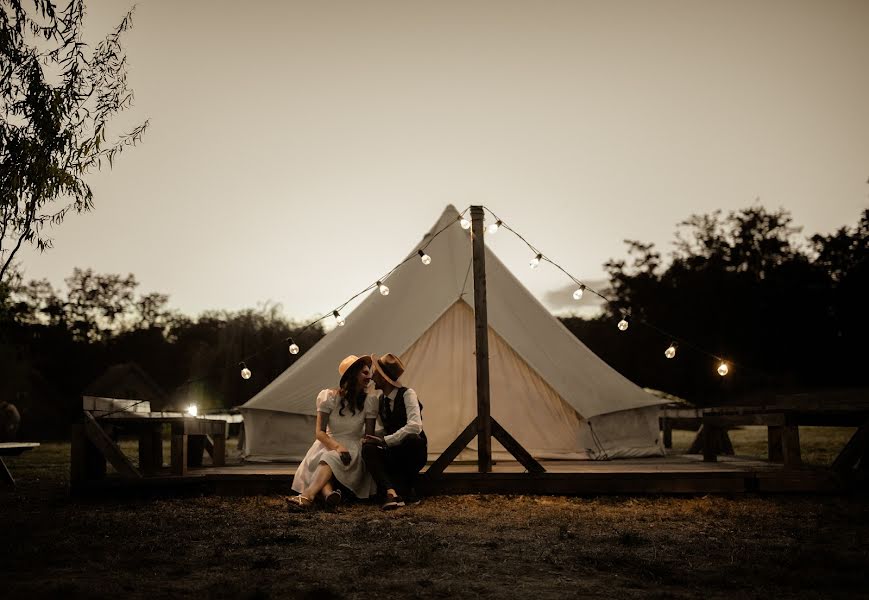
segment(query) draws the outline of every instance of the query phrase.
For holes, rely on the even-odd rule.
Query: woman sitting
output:
[[[339,389],[324,389],[317,396],[317,418],[315,435],[316,439],[295,473],[292,489],[299,494],[288,499],[289,507],[294,510],[311,508],[318,494],[328,506],[337,506],[341,501],[341,490],[336,487],[339,483],[361,499],[367,498],[377,490],[372,478],[365,468],[361,455],[361,441],[364,434],[373,434],[378,410],[378,397],[368,391],[371,378],[372,357],[350,355],[339,364]]]

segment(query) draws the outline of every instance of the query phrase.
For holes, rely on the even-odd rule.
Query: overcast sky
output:
[[[47,278],[59,288],[74,267],[137,275],[142,290],[169,293],[172,306],[192,316],[207,308],[240,309],[268,301],[281,303],[287,316],[304,320],[331,310],[397,264],[451,203],[461,210],[471,204],[485,204],[549,256],[580,279],[601,280],[605,260],[624,256],[623,238],[649,241],[668,252],[676,223],[692,214],[748,207],[757,199],[769,209],[785,207],[809,235],[855,224],[869,197],[869,1],[557,1],[336,2],[141,0],[125,42],[136,103],[117,123],[129,127],[146,118],[152,123],[142,145],[124,153],[114,167],[92,177],[96,211],[70,217],[54,234],[55,248],[42,255],[30,250],[18,254],[27,278]],[[487,241],[524,284],[554,311],[566,278],[548,265],[530,271],[525,244],[503,232]],[[89,1],[88,32],[95,37],[116,25],[128,5],[120,0]]]

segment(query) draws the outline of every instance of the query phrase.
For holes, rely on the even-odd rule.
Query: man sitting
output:
[[[414,483],[419,472],[427,461],[427,440],[422,427],[422,406],[414,390],[403,386],[399,380],[405,369],[401,360],[393,354],[389,353],[373,361],[374,371],[372,377],[375,387],[382,392],[379,402],[379,416],[385,435],[365,435],[362,453],[365,464],[381,491],[385,493],[384,510],[391,510],[405,505],[405,500],[415,501]]]

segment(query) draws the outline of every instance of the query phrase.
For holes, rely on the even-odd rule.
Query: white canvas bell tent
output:
[[[392,292],[385,297],[375,290],[348,316],[344,327],[336,327],[277,378],[241,407],[245,425],[245,459],[253,461],[300,461],[314,440],[316,411],[315,400],[320,389],[338,386],[337,364],[348,355],[397,353],[407,366],[401,383],[416,390],[423,405],[423,425],[428,438],[430,460],[440,455],[476,415],[475,327],[473,308],[472,246],[470,232],[459,227],[457,210],[449,205],[432,229],[409,255],[416,258],[403,265],[385,282]],[[622,376],[589,350],[537,301],[489,249],[485,248],[489,332],[491,415],[536,459],[589,459],[635,457],[664,454],[658,433],[658,405],[662,403]],[[512,460],[512,456],[492,439],[493,459]],[[476,438],[458,458],[476,459]],[[416,254],[423,247],[432,260],[430,266],[423,265]]]

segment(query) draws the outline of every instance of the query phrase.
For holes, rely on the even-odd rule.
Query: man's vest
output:
[[[379,411],[381,420],[385,430],[385,435],[392,435],[407,424],[407,414],[405,405],[403,401],[404,394],[408,388],[403,387],[398,389],[391,413],[388,408],[388,399],[384,396],[381,397]],[[421,439],[427,442],[425,432],[421,430],[420,435]],[[420,419],[423,407],[420,401]]]

